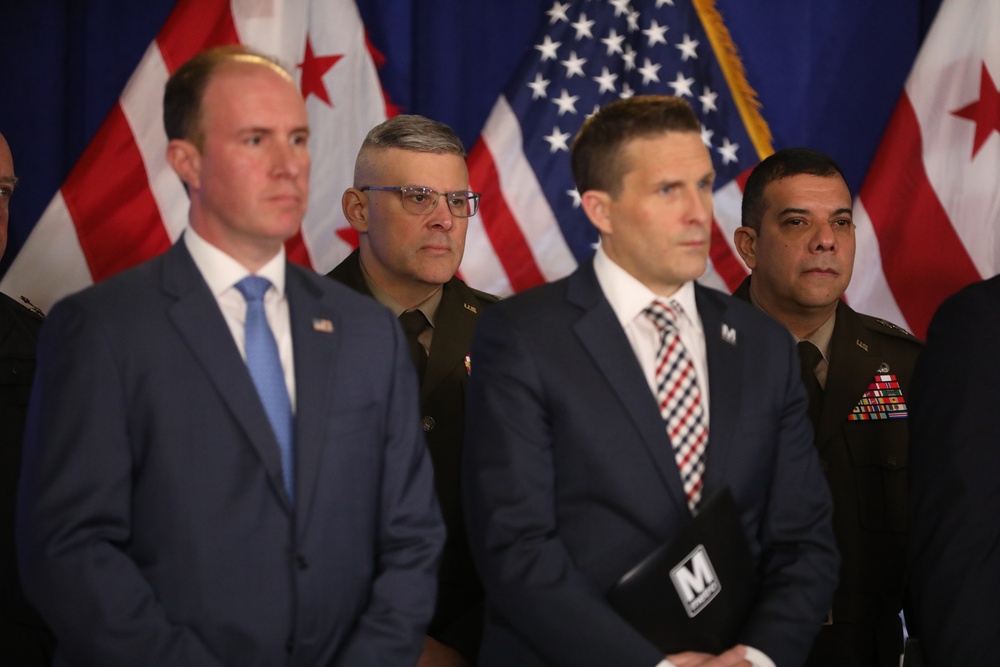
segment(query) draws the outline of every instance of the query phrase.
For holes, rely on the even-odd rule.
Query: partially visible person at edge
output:
[[[4,294],[0,294],[0,657],[18,667],[42,667],[50,664],[56,641],[42,619],[25,599],[18,577],[15,543],[15,501],[21,464],[23,434],[35,365],[35,354],[42,318],[41,313]],[[9,204],[17,183],[10,146],[0,133],[0,258],[5,250],[8,236]]]
[[[852,215],[852,197],[840,170],[830,157],[805,147],[780,150],[756,166],[744,186],[741,227],[735,231],[734,244],[751,273],[733,295],[752,303],[786,327],[798,342],[815,434],[815,443],[834,502],[834,530],[842,560],[839,584],[806,663],[806,667],[898,667],[904,641],[900,613],[903,604],[905,573],[903,554],[906,532],[908,453],[908,404],[910,382],[921,342],[890,322],[855,312],[842,299],[851,279],[855,255],[855,225]]]
[[[482,588],[468,549],[463,520],[459,475],[464,431],[465,388],[472,362],[469,355],[475,325],[482,310],[498,298],[471,288],[455,275],[462,260],[469,217],[476,213],[480,195],[470,191],[464,148],[456,134],[444,124],[416,115],[399,115],[370,130],[357,156],[353,187],[347,189],[342,198],[345,217],[359,235],[359,247],[328,275],[389,308],[400,320],[406,333],[420,384],[420,419],[434,467],[436,491],[448,533],[439,574],[437,600],[419,667],[457,667],[474,664],[481,637],[484,611]]]
[[[1000,275],[967,286],[946,300],[936,311],[929,326],[926,345],[914,373],[912,393],[910,504],[908,508],[909,530],[906,559],[909,574],[907,627],[918,638],[925,667],[991,667],[1000,663],[1000,497],[1000,419],[996,411],[1000,401],[1000,357],[994,352],[1000,332]]]

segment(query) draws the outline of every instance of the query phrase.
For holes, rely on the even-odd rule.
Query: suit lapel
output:
[[[833,436],[864,394],[883,360],[868,335],[868,329],[852,309],[841,301],[838,305],[835,327],[831,338],[829,370],[826,385],[829,389],[825,394],[817,435],[817,445],[821,447]]]
[[[642,446],[646,448],[656,465],[672,499],[684,512],[688,511],[686,497],[665,427],[654,398],[629,341],[610,304],[604,296],[591,263],[587,263],[570,277],[567,288],[569,301],[584,310],[573,328],[580,341],[609,384],[621,407],[630,418],[639,433]]]
[[[339,331],[343,323],[333,303],[323,298],[323,294],[298,267],[289,266],[287,270],[286,291],[288,295],[295,364],[296,397],[296,443],[297,521],[300,528],[306,525],[311,507],[324,445],[328,438],[326,431],[329,421],[323,417],[330,411],[333,384],[337,374],[337,353],[340,342]]]
[[[709,381],[709,436],[706,450],[705,491],[702,496],[707,498],[714,489],[722,484],[727,460],[734,442],[733,432],[740,409],[740,383],[733,378],[743,378],[740,332],[726,321],[722,296],[696,284],[696,300],[704,331]]]
[[[252,380],[216,301],[183,243],[178,241],[164,256],[163,289],[177,300],[168,309],[168,317],[201,365],[261,460],[275,492],[289,509],[281,469],[279,447]]]
[[[442,297],[435,318],[435,329],[439,329],[448,335],[433,336],[426,372],[420,387],[420,400],[422,404],[437,386],[454,371],[456,366],[464,363],[465,356],[469,353],[478,315],[478,302],[470,295],[463,294],[462,285],[457,279],[453,278],[443,288]]]

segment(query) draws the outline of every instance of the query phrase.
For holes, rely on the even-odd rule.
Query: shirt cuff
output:
[[[750,662],[753,667],[776,667],[774,662],[764,653],[750,646],[746,646],[746,650],[745,659]]]
[[[745,659],[754,667],[776,667],[775,663],[764,653],[748,645],[746,649]],[[654,667],[676,667],[673,663],[665,658]]]

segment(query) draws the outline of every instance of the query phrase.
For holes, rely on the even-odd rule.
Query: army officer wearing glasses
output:
[[[328,275],[391,308],[404,328],[420,383],[420,417],[435,471],[437,495],[448,532],[439,575],[437,603],[419,667],[449,667],[474,664],[482,628],[482,589],[467,547],[460,498],[459,474],[464,426],[465,387],[472,360],[468,357],[475,325],[481,310],[498,299],[471,288],[455,276],[463,255],[469,218],[477,212],[480,195],[470,191],[463,143],[448,126],[418,115],[401,115],[372,128],[363,143],[356,162],[353,187],[347,189],[341,201],[346,218],[359,235],[360,247]]]

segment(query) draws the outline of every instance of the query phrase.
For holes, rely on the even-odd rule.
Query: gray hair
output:
[[[360,150],[373,149],[388,149],[395,148],[419,152],[455,154],[465,157],[466,153],[464,146],[458,136],[448,125],[420,115],[399,115],[376,126],[368,133]]]

